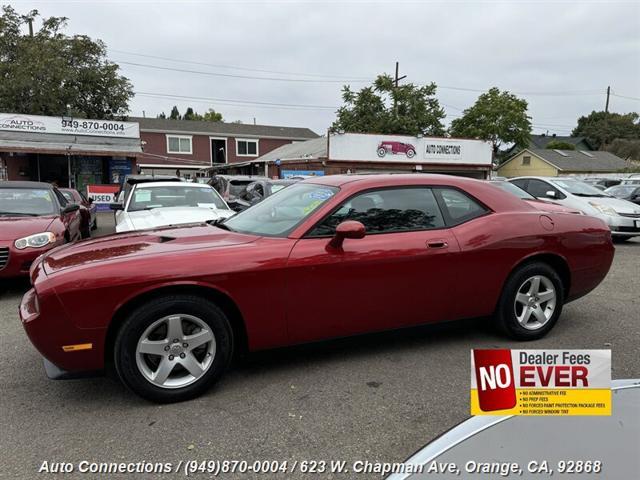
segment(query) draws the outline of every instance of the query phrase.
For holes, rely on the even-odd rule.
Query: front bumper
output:
[[[37,257],[42,254],[55,247],[55,245],[51,245],[43,248],[28,248],[21,250],[15,248],[12,241],[0,241],[0,278],[8,278],[24,276],[28,276],[30,267]]]
[[[619,215],[598,215],[609,227],[613,236],[622,237],[629,237],[640,236],[640,216],[636,217],[630,217]]]
[[[72,373],[75,378],[81,371],[83,375],[104,369],[104,345],[106,333],[106,329],[80,328],[73,323],[54,291],[42,285],[42,279],[45,275],[40,266],[36,264],[33,269],[32,276],[32,283],[37,287],[31,289],[24,295],[19,308],[19,315],[24,329],[31,342],[44,358],[58,369],[66,372],[64,377],[70,378]],[[92,312],[86,312],[89,316]],[[41,291],[36,290],[41,287]]]

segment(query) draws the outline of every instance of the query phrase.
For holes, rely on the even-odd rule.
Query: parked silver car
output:
[[[628,479],[636,478],[640,469],[640,458],[637,451],[640,437],[640,380],[612,380],[612,416],[566,416],[562,417],[514,416],[475,416],[460,424],[437,438],[404,462],[404,472],[410,471],[415,473],[394,473],[386,480],[453,479],[467,478],[490,479],[519,478],[548,478],[551,474],[545,468],[562,477],[577,479],[584,478]],[[521,474],[511,468],[514,463],[522,469]],[[453,465],[460,470],[460,474],[455,473],[448,465]],[[433,473],[434,464],[441,470]]]
[[[598,217],[609,225],[614,239],[623,240],[636,236],[640,236],[640,207],[631,202],[616,198],[586,183],[573,178],[565,177],[519,177],[508,180],[537,198],[554,200],[554,202],[567,207],[580,210],[585,214]]]

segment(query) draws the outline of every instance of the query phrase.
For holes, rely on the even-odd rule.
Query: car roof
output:
[[[218,177],[230,180],[244,180],[253,181],[266,180],[270,180],[268,177],[256,175],[213,175],[212,179],[218,178]]]
[[[152,187],[163,187],[172,186],[170,187],[176,186],[177,182],[173,181],[158,181],[154,182],[142,182],[145,188]],[[181,185],[178,186],[201,188],[206,188],[213,189],[213,187],[207,184],[204,184],[192,182],[179,182]]]
[[[39,189],[50,189],[54,188],[52,184],[47,183],[43,182],[23,181],[0,181],[0,188],[10,188]]]
[[[156,176],[148,175],[130,175],[126,177],[125,183],[132,185],[139,183],[143,183],[163,181],[168,182],[182,182],[182,179],[180,177],[168,175],[154,175]]]
[[[346,184],[357,184],[358,188],[374,187],[384,184],[395,185],[420,184],[443,185],[456,185],[461,186],[467,184],[475,184],[479,182],[485,183],[485,181],[473,179],[466,177],[452,175],[434,174],[424,174],[416,173],[414,174],[351,174],[320,176],[308,178],[300,181],[300,183],[314,183],[323,185],[340,187]]]

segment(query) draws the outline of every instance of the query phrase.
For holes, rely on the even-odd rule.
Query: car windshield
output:
[[[535,200],[535,198],[530,194],[516,185],[512,183],[504,181],[499,181],[497,182],[490,182],[493,184],[504,190],[517,196],[522,199],[531,200]]]
[[[63,195],[69,202],[73,203],[76,201],[73,196],[72,193],[66,190],[60,190]]]
[[[176,183],[176,185],[166,186],[138,186],[133,192],[128,208],[128,212],[170,207],[196,207],[222,209],[229,209],[220,196],[212,187],[206,186],[193,186],[193,184],[181,184]]]
[[[272,184],[271,186],[271,190],[272,194],[277,192],[289,186],[288,184]]]
[[[609,196],[602,191],[584,182],[575,180],[567,179],[553,179],[552,183],[564,189],[570,193],[577,196],[588,197],[605,197]]]
[[[48,215],[56,213],[58,209],[51,190],[45,189],[9,188],[0,188],[0,216],[8,216],[12,215],[21,216],[35,216]]]
[[[230,230],[257,235],[274,236],[286,236],[299,224],[314,211],[337,193],[337,188],[323,185],[302,183],[290,186],[282,190],[279,194],[268,197],[263,201],[225,221],[224,226]]]
[[[629,196],[639,187],[635,185],[619,185],[612,187],[608,188],[605,192],[611,195]]]

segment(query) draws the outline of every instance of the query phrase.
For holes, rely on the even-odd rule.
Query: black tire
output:
[[[168,296],[143,304],[130,314],[119,329],[114,345],[114,364],[120,380],[132,391],[145,399],[159,403],[168,403],[184,401],[199,396],[219,380],[229,366],[233,352],[233,333],[226,315],[213,303],[199,296],[181,294]],[[155,385],[143,375],[136,362],[138,341],[148,327],[163,317],[176,314],[191,315],[199,318],[210,327],[215,339],[216,348],[213,360],[209,367],[198,380],[184,387],[169,389]]]
[[[98,227],[97,218],[97,214],[96,217],[95,216],[94,221],[91,227],[91,230],[96,230]]]
[[[512,272],[505,283],[495,316],[495,322],[498,328],[505,334],[514,339],[525,341],[538,339],[544,337],[555,325],[562,311],[565,295],[563,284],[557,272],[548,264],[540,262],[533,262],[521,266]],[[555,309],[549,319],[537,329],[527,329],[518,322],[516,315],[515,302],[518,291],[528,279],[535,276],[545,277],[552,283],[555,290]]]
[[[414,157],[416,152],[412,149],[408,149],[406,153],[407,158],[412,158]]]
[[[91,237],[91,229],[89,225],[85,225],[87,226],[82,226],[80,230],[81,238],[82,239],[86,239]]]

